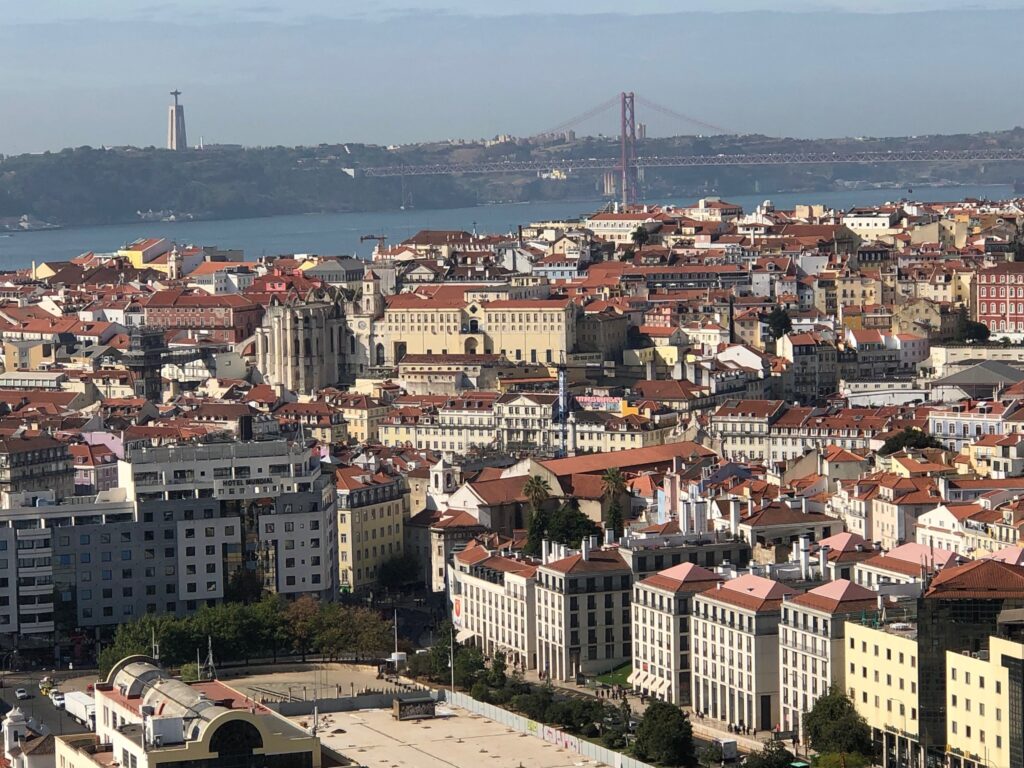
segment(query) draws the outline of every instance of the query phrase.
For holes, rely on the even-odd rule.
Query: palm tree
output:
[[[529,503],[531,510],[531,517],[536,514],[543,504],[551,496],[551,488],[547,480],[539,475],[532,475],[525,482],[523,488],[523,493]]]
[[[619,467],[611,467],[602,474],[602,493],[608,504],[605,520],[605,528],[614,531],[616,539],[621,536],[623,525],[623,515],[621,505],[621,499],[627,488],[626,480]]]
[[[619,467],[611,467],[604,472],[601,479],[602,485],[602,494],[608,501],[618,499],[626,490],[626,480]]]
[[[636,246],[638,251],[642,251],[643,246],[650,241],[650,232],[642,225],[638,225],[636,229],[632,232],[631,237],[632,242]]]

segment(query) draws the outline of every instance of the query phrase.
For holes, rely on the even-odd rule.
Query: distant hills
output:
[[[614,139],[586,137],[571,141],[415,144],[392,149],[369,145],[322,145],[314,147],[214,148],[177,153],[153,148],[67,149],[59,152],[5,157],[0,163],[0,219],[24,216],[65,227],[138,221],[142,212],[157,211],[204,220],[319,212],[388,210],[402,207],[445,208],[497,201],[590,198],[601,193],[599,172],[575,174],[566,179],[544,179],[528,174],[354,179],[343,170],[349,167],[446,162],[461,163],[505,159],[559,159],[615,156],[619,146]],[[646,169],[643,192],[651,199],[717,193],[728,194],[823,191],[843,186],[1006,183],[1024,178],[1023,163],[964,164],[946,163],[730,168]],[[648,139],[641,143],[640,154],[656,155],[918,149],[1024,148],[1024,129],[994,133],[858,139],[801,140],[749,135]]]

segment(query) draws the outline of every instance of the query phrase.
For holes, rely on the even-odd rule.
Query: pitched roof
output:
[[[583,555],[578,553],[556,561],[550,562],[543,567],[563,574],[597,572],[630,571],[618,550],[595,550],[590,553],[588,558],[584,559]]]
[[[698,592],[713,588],[715,584],[723,581],[722,577],[715,573],[692,563],[686,562],[665,569],[642,580],[640,584],[650,587],[675,592]]]
[[[769,611],[778,610],[784,597],[795,595],[795,591],[780,582],[751,574],[746,574],[722,583],[718,588],[703,594],[707,598],[729,603],[741,608],[756,611]]]
[[[800,605],[830,613],[838,613],[857,612],[874,608],[877,603],[877,594],[870,590],[846,579],[839,579],[825,584],[809,591],[792,599],[793,604]]]
[[[959,599],[1024,599],[1024,567],[1007,563],[994,559],[979,559],[957,567],[946,568],[934,577],[924,598]]]

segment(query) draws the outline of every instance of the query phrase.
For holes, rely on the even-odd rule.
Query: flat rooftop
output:
[[[600,764],[531,736],[520,734],[500,724],[457,708],[449,708],[442,703],[437,706],[439,717],[428,720],[395,721],[390,710],[379,709],[321,715],[318,735],[326,746],[369,768],[573,768]],[[311,724],[311,716],[292,717],[293,722]]]

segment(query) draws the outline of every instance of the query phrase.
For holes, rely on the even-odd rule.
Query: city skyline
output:
[[[0,152],[14,154],[85,145],[163,145],[167,89],[177,86],[189,94],[192,141],[271,145],[360,142],[381,144],[538,133],[622,89],[651,93],[673,109],[744,132],[803,137],[970,132],[1011,128],[1022,123],[1018,108],[1006,98],[1012,41],[1016,17],[1024,18],[1020,3],[989,4],[972,10],[948,10],[949,3],[929,3],[932,13],[907,13],[907,3],[886,14],[851,12],[847,3],[822,12],[796,13],[808,4],[790,2],[769,13],[756,0],[731,4],[736,13],[665,13],[666,3],[646,2],[633,14],[614,14],[598,3],[595,13],[581,13],[576,4],[563,4],[558,15],[541,14],[534,3],[518,14],[497,17],[492,4],[469,14],[467,4],[416,3],[410,7],[385,6],[368,16],[329,14],[327,4],[310,2],[288,11],[279,4],[220,3],[205,14],[184,13],[173,19],[157,5],[125,13],[125,3],[109,0],[86,16],[79,9],[20,11],[0,34],[0,59],[11,76],[0,90],[7,111]],[[136,37],[155,25],[172,56],[139,57],[127,68],[121,40]],[[614,119],[581,124],[580,133],[615,135]],[[684,132],[674,124],[649,115],[651,136]],[[994,52],[985,62],[962,66],[965,51],[981,48]],[[53,54],[44,61],[28,54],[45,38]],[[957,45],[936,46],[951,27],[958,29]],[[440,59],[429,51],[443,49],[462,54]],[[734,53],[716,58],[725,39]],[[903,39],[899,52],[892,51],[891,39]],[[348,75],[369,69],[373,77]]]

